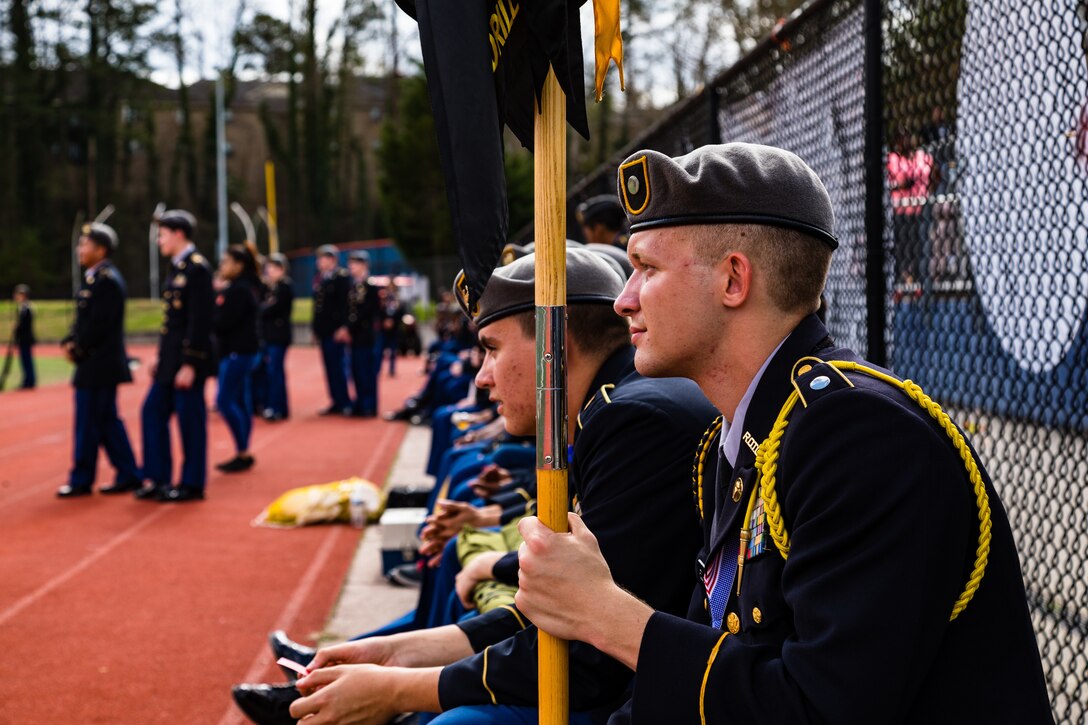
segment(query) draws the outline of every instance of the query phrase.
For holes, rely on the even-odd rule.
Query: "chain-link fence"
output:
[[[616,163],[638,147],[679,155],[705,143],[748,140],[787,148],[804,158],[824,180],[834,203],[840,245],[828,281],[829,325],[837,340],[915,380],[945,405],[971,436],[1002,497],[1014,529],[1055,715],[1059,723],[1088,723],[1088,328],[1088,3],[1077,0],[816,0],[778,29],[775,34],[571,191],[568,211],[589,195],[614,192]]]

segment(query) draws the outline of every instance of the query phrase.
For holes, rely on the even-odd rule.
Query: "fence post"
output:
[[[864,104],[865,132],[864,141],[866,270],[867,347],[866,358],[877,365],[887,366],[887,356],[885,335],[887,320],[887,286],[885,268],[884,229],[884,181],[883,146],[884,126],[882,36],[883,0],[864,0],[865,24],[864,77]]]

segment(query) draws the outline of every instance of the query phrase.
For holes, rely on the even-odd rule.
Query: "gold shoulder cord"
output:
[[[972,484],[978,510],[979,534],[974,566],[963,591],[952,609],[950,621],[954,621],[965,608],[977,591],[986,569],[991,541],[990,507],[987,493],[975,458],[962,435],[939,405],[926,395],[917,384],[909,380],[902,381],[879,371],[853,362],[828,360],[827,364],[837,369],[865,374],[897,387],[938,423],[952,442],[962,461]],[[748,508],[750,518],[757,490],[762,497],[767,526],[776,547],[784,559],[788,557],[790,546],[789,536],[786,530],[775,488],[777,467],[782,438],[788,423],[788,417],[800,397],[796,388],[786,400],[767,439],[760,445],[757,454],[756,467],[761,473],[760,486],[754,488]]]
[[[705,520],[703,500],[703,481],[706,458],[710,448],[711,442],[716,434],[721,430],[723,422],[723,416],[718,416],[704,433],[698,445],[694,461],[692,483],[700,520]]]

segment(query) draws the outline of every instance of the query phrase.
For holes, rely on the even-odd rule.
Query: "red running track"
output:
[[[72,389],[64,384],[0,395],[0,724],[164,723],[245,723],[229,697],[231,683],[256,680],[280,681],[265,640],[270,629],[284,628],[305,641],[320,632],[333,608],[360,534],[343,525],[284,530],[250,527],[250,521],[285,488],[361,475],[383,484],[404,434],[404,423],[319,417],[315,413],[328,402],[316,349],[294,346],[287,355],[292,418],[277,424],[256,421],[251,448],[258,462],[248,473],[226,475],[211,470],[205,501],[171,505],[137,501],[129,496],[56,499],[53,491],[66,480],[71,455]],[[397,378],[381,377],[381,409],[393,409],[423,384],[415,360],[407,360]],[[139,409],[149,381],[143,367],[132,384],[120,388],[119,405],[140,461]],[[229,433],[217,414],[209,413],[209,463],[233,456]],[[111,482],[112,471],[102,454],[99,464],[99,486]],[[148,361],[155,354],[148,348],[131,348],[131,353]],[[206,387],[210,407],[216,385],[211,380]]]

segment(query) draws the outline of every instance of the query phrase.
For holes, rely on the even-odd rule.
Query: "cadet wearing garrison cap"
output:
[[[142,409],[143,455],[143,478],[150,481],[150,486],[136,491],[136,498],[173,502],[203,499],[207,473],[207,414],[203,386],[212,369],[211,330],[214,301],[211,269],[207,260],[197,251],[192,239],[196,226],[195,216],[185,210],[168,210],[158,218],[158,243],[161,254],[170,259],[171,269],[162,294],[163,320],[159,339],[158,358],[152,372],[153,380]],[[169,421],[176,411],[181,436],[183,460],[178,485],[172,486],[172,462]]]
[[[369,254],[363,250],[356,250],[349,255],[350,284],[347,299],[347,326],[350,337],[350,362],[355,394],[355,399],[351,413],[357,417],[372,417],[376,415],[378,395],[378,355],[376,349],[376,329],[380,313],[379,289],[369,282]]]
[[[261,415],[267,420],[276,421],[285,419],[289,413],[285,366],[286,351],[293,341],[291,318],[294,296],[293,288],[287,275],[290,268],[286,256],[278,252],[270,255],[265,266],[267,281],[264,298],[260,308],[262,341],[265,345],[268,388],[265,408]]]
[[[592,197],[577,206],[575,216],[581,227],[584,239],[587,244],[603,244],[623,248],[627,245],[628,236],[625,229],[625,217],[623,209],[614,195],[609,194]]]
[[[112,485],[98,489],[105,495],[137,490],[142,483],[126,429],[117,412],[117,385],[132,381],[124,342],[125,282],[110,258],[118,244],[117,233],[109,226],[100,222],[83,225],[76,252],[84,271],[76,301],[76,314],[71,330],[61,343],[68,357],[75,365],[73,377],[75,426],[73,445],[73,463],[68,482],[57,490],[57,497],[66,498],[90,494],[95,478],[99,448],[104,447],[116,474]]]
[[[632,700],[611,722],[791,723],[1052,722],[1014,541],[996,491],[961,432],[918,387],[868,363],[834,343],[816,314],[836,240],[830,197],[813,170],[790,152],[764,146],[735,143],[704,147],[675,159],[653,151],[636,152],[619,167],[618,188],[633,230],[628,249],[636,270],[616,305],[635,331],[636,365],[645,375],[681,375],[695,380],[724,416],[708,430],[695,458],[693,485],[704,534],[695,593],[687,619],[655,611],[612,583],[583,527],[572,521],[573,536],[553,535],[532,519],[521,524],[525,540],[518,604],[539,627],[564,638],[591,642],[637,671]],[[590,618],[603,608],[608,620]]]
[[[352,409],[344,368],[346,348],[351,339],[347,326],[348,293],[351,284],[347,270],[339,266],[339,249],[331,243],[319,246],[316,253],[317,271],[313,280],[313,309],[312,328],[320,346],[330,400],[329,405],[320,411],[320,415],[351,415]]]

